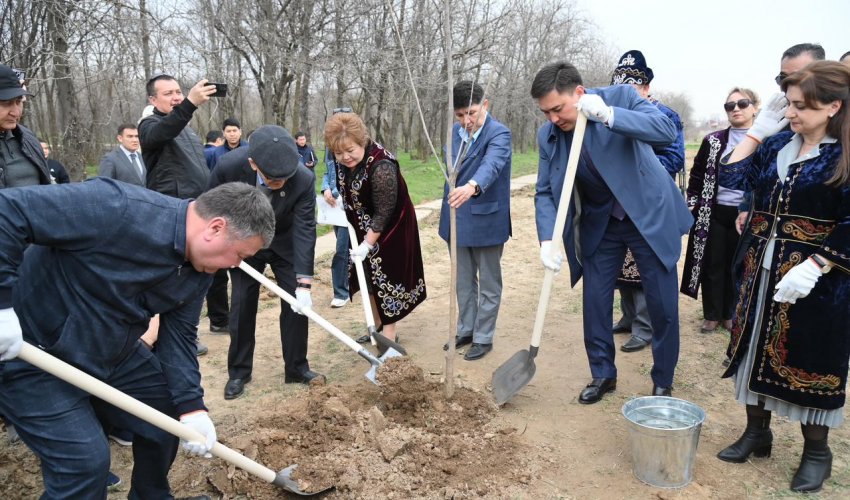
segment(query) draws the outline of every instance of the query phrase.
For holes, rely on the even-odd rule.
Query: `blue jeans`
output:
[[[343,299],[349,299],[348,269],[350,252],[350,240],[347,227],[334,226],[334,230],[336,237],[336,251],[332,260],[332,281],[334,292],[334,298]]]
[[[40,458],[45,490],[42,499],[105,499],[107,495],[107,478],[110,462],[109,445],[98,416],[110,424],[133,431],[133,469],[129,499],[172,499],[167,474],[176,455],[179,439],[175,437],[21,360],[13,360],[0,365],[2,373],[0,384],[0,410],[16,427],[22,440]],[[136,349],[115,367],[104,382],[170,416],[175,417],[170,395],[158,357],[139,342]]]

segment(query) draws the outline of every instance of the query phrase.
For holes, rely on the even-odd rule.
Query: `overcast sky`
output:
[[[577,7],[598,26],[601,34],[619,54],[632,50],[641,50],[654,74],[651,90],[684,92],[689,96],[697,117],[704,118],[714,114],[725,117],[722,108],[726,92],[734,86],[750,87],[758,92],[762,100],[778,89],[773,80],[779,72],[779,63],[782,52],[793,44],[805,42],[822,44],[826,51],[826,58],[835,60],[850,49],[850,0],[759,0],[694,2],[686,0],[645,0],[641,2],[622,0],[576,0]],[[617,62],[612,60],[612,71]]]

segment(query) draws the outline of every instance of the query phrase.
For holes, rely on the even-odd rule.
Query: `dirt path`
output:
[[[328,375],[328,387],[308,389],[284,384],[277,323],[278,301],[266,299],[261,307],[254,375],[242,399],[223,401],[228,337],[201,334],[211,353],[201,359],[206,397],[221,440],[276,470],[297,462],[303,473],[303,486],[314,489],[331,480],[339,487],[325,498],[715,498],[719,499],[795,497],[786,489],[803,448],[798,425],[774,418],[775,444],[772,457],[734,466],[717,460],[714,455],[738,436],[744,424],[744,411],[731,398],[731,382],[719,378],[727,334],[700,334],[701,308],[698,302],[681,295],[680,306],[682,346],[673,395],[695,402],[707,411],[698,450],[694,482],[679,491],[649,487],[633,477],[627,426],[620,410],[624,402],[651,390],[649,350],[628,354],[618,352],[618,389],[596,405],[578,405],[576,397],[590,378],[581,335],[580,289],[570,290],[566,271],[557,277],[534,380],[501,410],[492,405],[488,387],[492,372],[512,354],[528,345],[542,278],[535,235],[532,189],[515,192],[512,205],[514,237],[506,246],[503,262],[505,288],[493,353],[474,363],[455,357],[455,372],[460,388],[451,402],[442,398],[440,380],[444,365],[442,345],[448,337],[448,257],[445,245],[437,236],[435,215],[420,223],[429,299],[399,325],[402,344],[408,349],[412,363],[393,368],[408,374],[399,383],[374,386],[363,377],[369,364],[316,326],[311,324],[310,359],[312,368]],[[280,492],[218,461],[194,459],[179,455],[171,476],[177,496],[204,492],[222,498],[279,498]],[[36,498],[41,484],[36,461],[23,445],[9,446],[0,443],[0,498]],[[329,259],[317,263],[314,296],[317,312],[354,337],[366,332],[359,303],[332,310],[328,305],[331,298]],[[850,432],[847,427],[832,433],[833,475],[818,498],[850,498]],[[113,469],[128,481],[131,463],[130,450],[113,445]],[[109,498],[126,498],[127,486]],[[618,345],[627,337],[617,335]]]

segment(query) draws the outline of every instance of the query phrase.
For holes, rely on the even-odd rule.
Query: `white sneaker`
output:
[[[347,298],[345,299],[338,298],[334,298],[330,304],[332,308],[340,308],[346,305],[346,304],[351,300]]]

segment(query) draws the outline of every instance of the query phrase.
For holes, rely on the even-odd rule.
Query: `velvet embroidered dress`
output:
[[[381,324],[392,324],[402,319],[427,297],[416,214],[396,159],[378,143],[370,142],[366,147],[363,161],[352,169],[337,164],[338,189],[342,197],[347,218],[354,228],[359,242],[362,242],[369,228],[380,234],[375,247],[363,262],[370,294],[376,298]],[[388,196],[375,199],[376,182],[396,184],[396,191]],[[360,289],[354,268],[349,262],[349,289],[352,296]]]
[[[825,184],[832,174],[841,154],[841,144],[825,140],[807,158],[792,160],[780,181],[777,157],[781,149],[795,139],[793,132],[781,132],[765,141],[754,154],[721,170],[718,183],[738,189],[754,191],[752,219],[747,229],[753,235],[736,278],[738,298],[728,352],[732,361],[724,376],[749,372],[746,382],[749,391],[808,409],[835,410],[844,406],[850,349],[850,186],[829,186]],[[823,275],[807,297],[798,299],[795,304],[771,301],[774,287],[789,269],[817,252],[834,263],[832,271]],[[770,256],[765,257],[772,239],[774,243]],[[752,364],[739,368],[739,364],[749,360]],[[756,342],[749,357],[750,342]]]

